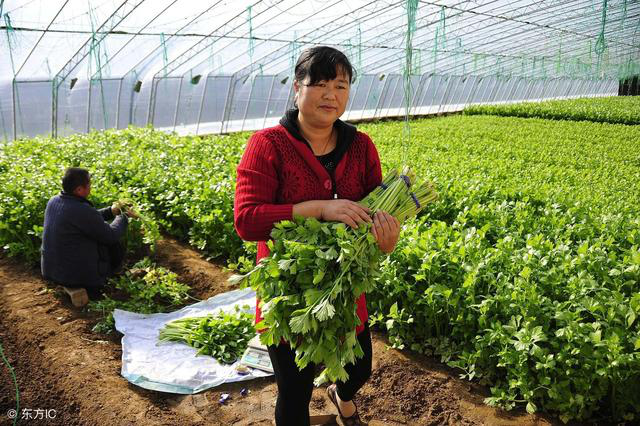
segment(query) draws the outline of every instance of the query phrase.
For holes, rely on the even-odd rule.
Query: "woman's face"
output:
[[[294,81],[294,87],[297,103],[300,113],[308,123],[320,127],[327,127],[332,126],[337,119],[343,114],[346,108],[349,96],[350,86],[348,76],[343,72],[339,72],[335,79],[326,81],[322,80],[313,85],[308,85],[309,77],[303,82]]]

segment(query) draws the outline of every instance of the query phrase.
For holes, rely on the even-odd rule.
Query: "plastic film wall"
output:
[[[617,95],[620,81],[640,74],[640,1],[576,0],[561,1],[497,0],[466,1],[368,0],[254,0],[191,2],[184,0],[30,0],[0,0],[0,139],[7,141],[46,134],[56,137],[99,129],[149,126],[182,134],[222,133],[257,129],[274,124],[292,104],[292,78],[296,59],[302,50],[313,45],[331,45],[345,52],[358,72],[343,119],[354,120],[460,111],[468,105]]]

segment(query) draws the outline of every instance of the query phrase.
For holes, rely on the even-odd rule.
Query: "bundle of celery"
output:
[[[343,223],[321,222],[313,218],[297,218],[293,221],[283,221],[276,224],[271,234],[273,240],[267,243],[271,252],[248,274],[231,276],[230,281],[250,285],[261,299],[263,320],[256,327],[265,330],[260,337],[262,343],[267,345],[278,344],[283,338],[296,349],[296,362],[301,370],[310,363],[324,364],[325,368],[315,382],[347,380],[348,376],[344,366],[363,356],[363,352],[356,338],[356,328],[360,323],[356,310],[356,303],[361,294],[371,289],[379,267],[379,261],[382,254],[370,230],[371,225],[363,225],[358,229],[347,228]],[[438,198],[430,183],[413,184],[413,174],[406,167],[402,174],[392,172],[380,186],[361,201],[373,214],[380,210],[395,216],[401,223],[414,216],[427,204]]]
[[[170,341],[184,343],[199,350],[196,355],[210,355],[220,362],[229,364],[234,362],[242,356],[247,347],[249,342],[255,335],[253,324],[255,315],[240,311],[237,307],[235,313],[226,313],[222,311],[215,315],[209,315],[201,317],[188,317],[172,321],[166,324],[159,334],[159,342],[166,342]]]
[[[128,234],[135,233],[142,233],[142,242],[150,246],[151,253],[154,253],[156,248],[156,243],[161,239],[161,235],[158,223],[150,215],[143,213],[143,205],[133,202],[130,198],[124,197],[115,202],[114,204],[120,211],[132,211],[135,215],[136,221],[134,221],[132,225],[127,228],[127,241],[131,240],[135,240],[135,238],[130,238]],[[136,249],[136,247],[128,247],[131,249]]]

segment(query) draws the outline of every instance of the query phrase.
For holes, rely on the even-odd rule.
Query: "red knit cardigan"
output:
[[[306,144],[292,136],[282,125],[262,130],[252,135],[237,169],[237,182],[234,207],[234,222],[238,235],[243,239],[249,241],[258,241],[257,261],[270,253],[266,242],[275,223],[284,220],[292,220],[293,205],[305,201],[327,199],[333,199],[334,190],[331,177]],[[360,201],[382,182],[382,173],[378,153],[371,139],[364,133],[356,132],[355,139],[336,167],[334,178],[338,198]],[[357,328],[357,333],[361,332],[368,317],[365,296],[363,293],[357,301],[357,313],[361,323]],[[256,308],[256,323],[262,320],[258,301]]]

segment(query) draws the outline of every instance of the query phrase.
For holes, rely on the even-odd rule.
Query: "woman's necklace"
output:
[[[333,136],[335,128],[332,125],[332,129],[327,140],[324,145],[321,151],[317,154],[314,155],[318,156],[321,156],[326,154],[326,150],[330,143],[333,138]]]

